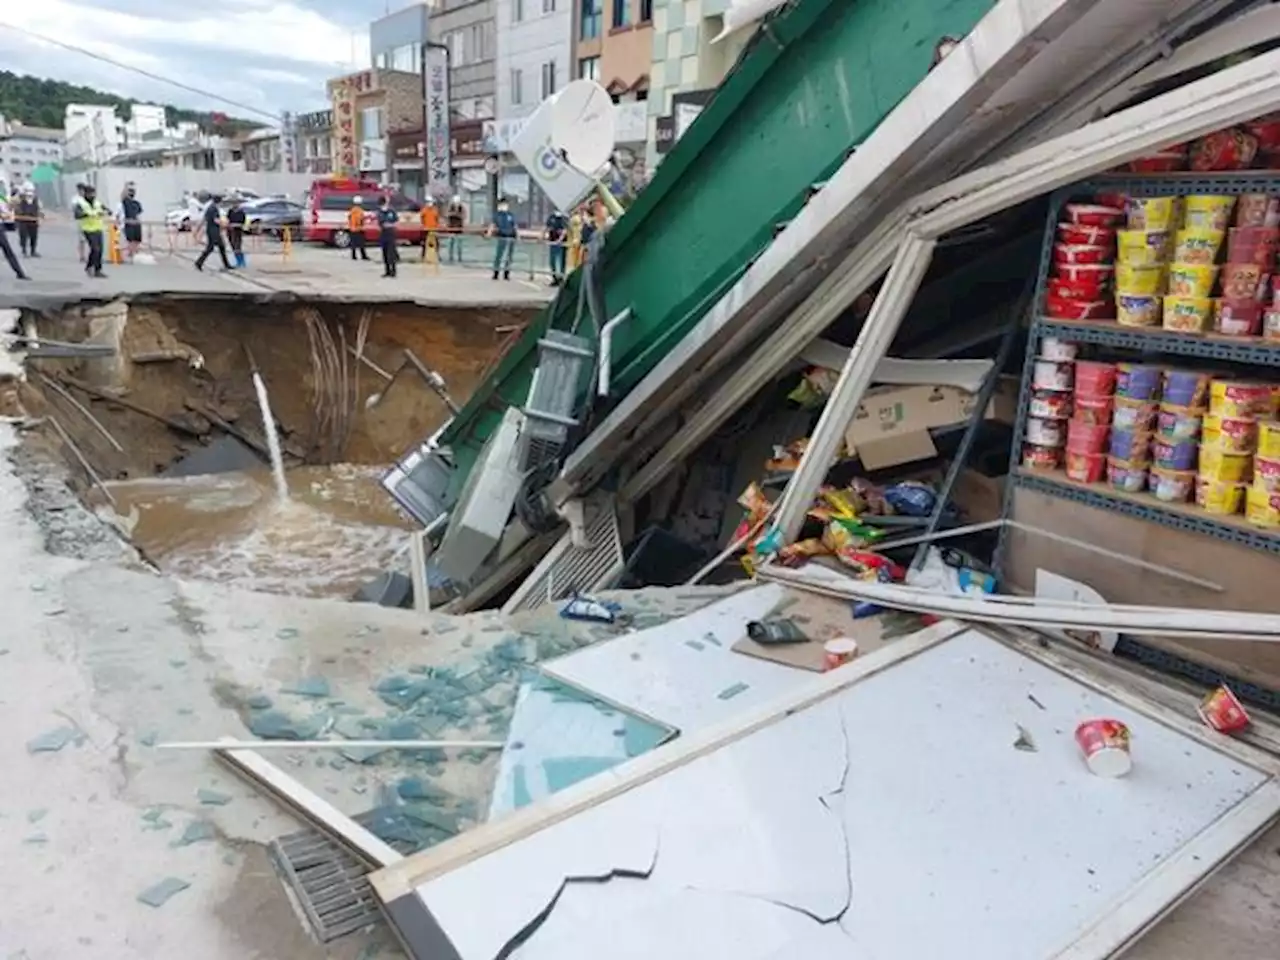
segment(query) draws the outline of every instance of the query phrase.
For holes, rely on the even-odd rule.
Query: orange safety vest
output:
[[[439,213],[434,205],[427,205],[422,207],[421,212],[421,221],[423,229],[428,230],[434,230],[438,228],[439,224]]]
[[[350,229],[355,230],[362,230],[364,223],[364,210],[360,207],[353,207],[349,210],[348,217],[348,224]]]

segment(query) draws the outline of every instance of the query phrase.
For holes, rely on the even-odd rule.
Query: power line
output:
[[[281,122],[281,117],[258,108],[223,96],[117,60],[76,45],[64,42],[12,24],[0,21],[0,28],[9,30],[35,40],[77,53],[98,61],[145,77],[230,106],[266,117],[275,122]]]

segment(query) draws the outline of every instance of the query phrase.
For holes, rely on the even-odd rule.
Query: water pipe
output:
[[[607,397],[610,392],[611,358],[611,342],[614,329],[629,319],[631,315],[631,308],[626,308],[607,322],[601,330],[600,339],[600,359],[598,379],[598,396]]]

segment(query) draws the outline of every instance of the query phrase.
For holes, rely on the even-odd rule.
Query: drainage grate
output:
[[[572,547],[569,532],[565,534],[507,601],[501,611],[506,614],[527,610],[568,597],[574,593],[585,593],[610,587],[624,569],[625,563],[615,504],[611,497],[594,497],[588,501],[586,511],[586,527],[591,546],[584,549]]]
[[[318,829],[305,829],[275,839],[268,847],[268,851],[288,891],[292,894],[316,937],[324,944],[385,921],[368,877],[373,867]],[[371,830],[379,816],[376,810],[352,817],[356,822]],[[414,846],[388,841],[401,853],[411,852]]]

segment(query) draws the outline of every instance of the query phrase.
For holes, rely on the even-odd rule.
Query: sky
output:
[[[324,80],[368,65],[367,24],[372,20],[410,4],[411,0],[103,0],[8,0],[0,4],[0,22],[33,31],[242,103],[274,116],[285,110],[300,112],[326,107]],[[11,71],[92,86],[130,98],[171,103],[176,106],[220,111],[266,122],[266,117],[249,113],[0,27],[0,65]]]

